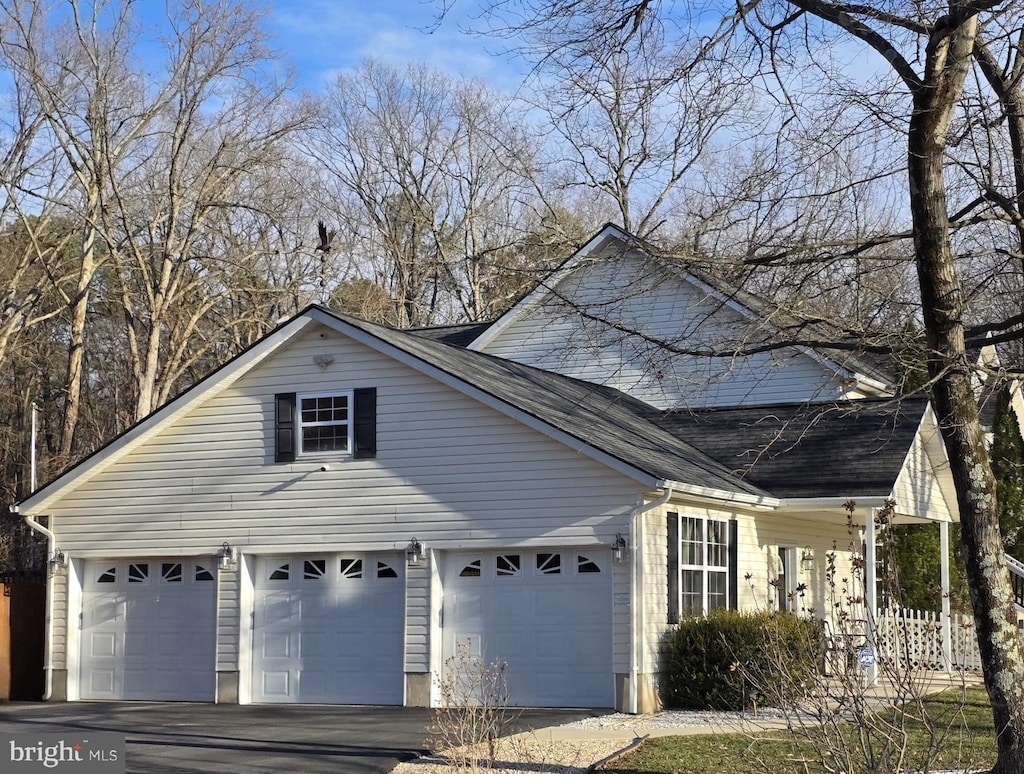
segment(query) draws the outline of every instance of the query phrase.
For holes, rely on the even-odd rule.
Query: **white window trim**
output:
[[[698,516],[681,512],[677,513],[673,512],[678,520],[678,526],[676,538],[676,555],[679,559],[677,568],[676,589],[678,616],[680,620],[695,615],[707,615],[709,609],[709,593],[710,589],[709,576],[715,573],[725,577],[725,604],[719,608],[728,609],[733,601],[729,597],[729,524],[728,520]],[[701,522],[701,563],[697,564],[684,563],[683,559],[684,553],[683,524],[686,519]],[[684,604],[683,573],[690,571],[701,572],[701,611],[687,611]],[[720,524],[724,531],[724,564],[712,566],[709,562],[710,544],[708,527],[712,523]]]
[[[296,457],[352,457],[355,440],[354,433],[354,390],[340,390],[300,393],[296,394],[295,408],[296,448]],[[341,422],[321,422],[305,423],[302,419],[302,403],[304,399],[333,397],[346,396],[348,409],[348,418],[346,422],[347,438],[347,450],[308,451],[304,450],[304,428],[309,427],[337,425]]]

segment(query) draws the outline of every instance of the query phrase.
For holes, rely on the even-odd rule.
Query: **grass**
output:
[[[949,768],[978,769],[993,765],[995,758],[994,730],[988,698],[983,688],[970,688],[965,691],[950,690],[925,699],[922,714],[914,707],[877,714],[867,728],[848,725],[827,730],[816,726],[783,731],[650,738],[630,754],[601,771],[623,774],[703,774],[712,772],[788,774],[851,773],[938,770]]]

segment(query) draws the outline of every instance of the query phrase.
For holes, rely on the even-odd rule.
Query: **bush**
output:
[[[666,708],[737,710],[749,707],[756,703],[777,704],[799,696],[817,672],[820,659],[820,630],[817,623],[785,613],[741,613],[721,610],[712,612],[706,617],[683,621],[668,635],[662,672],[661,697]]]

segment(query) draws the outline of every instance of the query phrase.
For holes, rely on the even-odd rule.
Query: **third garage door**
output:
[[[446,558],[443,629],[446,660],[457,653],[456,643],[463,643],[473,657],[482,658],[485,663],[507,662],[510,703],[520,706],[573,707],[611,707],[615,698],[612,662],[612,595],[610,553],[604,549],[547,549],[453,554]]]
[[[253,658],[253,701],[263,703],[402,704],[404,696],[403,646],[405,586],[402,557],[396,553],[275,557],[261,557],[257,563]]]

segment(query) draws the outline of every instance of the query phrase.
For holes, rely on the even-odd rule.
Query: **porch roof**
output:
[[[770,405],[650,413],[650,421],[705,452],[737,476],[781,498],[870,497],[890,497],[911,450],[929,403],[924,397],[896,399],[863,399],[837,402]]]

